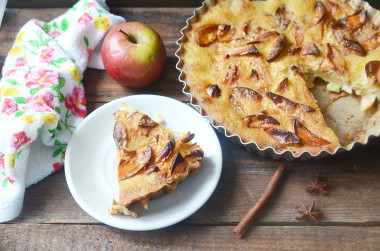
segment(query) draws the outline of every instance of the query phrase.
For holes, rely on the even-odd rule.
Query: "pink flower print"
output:
[[[92,53],[93,49],[87,49],[88,58],[88,62],[90,60]]]
[[[32,111],[41,112],[56,112],[52,104],[53,98],[53,97],[52,93],[48,92],[49,93],[39,95],[29,96],[28,96],[26,100],[26,104],[24,107],[24,109]]]
[[[95,2],[91,2],[87,4],[87,8],[92,8],[96,7],[96,3]]]
[[[14,134],[13,135],[11,139],[11,147],[12,147],[17,150],[23,145],[27,143],[32,139],[28,137],[27,136],[25,132],[26,131],[22,131]]]
[[[16,69],[12,69],[8,71],[4,74],[4,77],[8,77],[17,71]]]
[[[6,98],[3,103],[2,112],[3,113],[9,115],[10,115],[16,112],[18,108],[18,104],[13,100],[8,98]]]
[[[92,19],[92,18],[88,13],[84,13],[77,21],[78,23],[87,25]]]
[[[16,62],[15,66],[18,67],[24,66],[27,65],[27,61],[26,60],[22,58],[18,58],[16,61]]]
[[[68,94],[65,99],[65,106],[77,117],[85,118],[87,111],[86,101],[85,98],[85,94],[82,88],[75,86],[72,94]]]
[[[25,85],[29,88],[34,88],[36,87],[45,88],[58,83],[59,73],[55,71],[54,71],[41,68],[37,70],[39,71],[28,71],[25,76],[25,79],[29,81]]]
[[[46,63],[50,64],[52,58],[54,53],[54,48],[52,48],[48,46],[44,47],[41,51],[40,58],[39,56],[39,61],[42,63]]]
[[[55,31],[49,34],[53,39],[55,39],[62,34],[58,31]]]
[[[11,177],[7,177],[8,181],[12,184],[16,181],[10,178]]]
[[[57,162],[53,164],[53,167],[54,169],[52,173],[54,173],[63,167],[63,164],[58,162]]]
[[[4,170],[5,170],[5,166],[4,155],[0,155],[0,168]]]

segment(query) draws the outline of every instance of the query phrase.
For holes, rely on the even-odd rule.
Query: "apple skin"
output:
[[[127,22],[117,26],[110,30],[106,36],[101,49],[102,58],[105,69],[110,76],[116,81],[124,85],[131,87],[144,87],[154,82],[159,78],[163,71],[166,58],[166,52],[165,47],[158,33],[150,27],[144,24],[137,22]]]

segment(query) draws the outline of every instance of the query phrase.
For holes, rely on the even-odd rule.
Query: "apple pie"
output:
[[[272,146],[279,154],[289,149],[297,157],[305,151],[315,155],[323,150],[333,153],[340,145],[338,138],[332,129],[327,126],[320,108],[309,89],[313,87],[315,77],[325,81],[327,90],[361,97],[361,111],[370,108],[380,96],[380,47],[380,27],[373,22],[371,17],[363,7],[354,6],[347,1],[333,0],[271,0],[259,1],[237,0],[217,0],[183,30],[184,36],[179,42],[182,49],[178,54],[181,59],[182,80],[186,83],[187,90],[193,97],[193,102],[201,107],[204,114],[212,118],[214,125],[224,127],[229,135],[239,135],[243,142],[254,142],[261,150]]]
[[[114,140],[116,144],[117,158],[117,168],[119,192],[119,202],[114,201],[109,210],[109,214],[120,214],[131,215],[134,219],[138,215],[129,209],[132,204],[137,203],[147,208],[149,200],[158,197],[163,193],[173,191],[181,181],[183,181],[187,176],[196,174],[201,165],[201,161],[203,157],[203,150],[195,143],[191,142],[194,137],[190,132],[186,133],[181,137],[175,138],[170,130],[156,122],[147,115],[139,112],[134,108],[123,104],[121,108],[114,114],[115,122],[113,134]]]

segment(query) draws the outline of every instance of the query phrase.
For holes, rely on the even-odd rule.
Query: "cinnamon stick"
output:
[[[275,189],[278,185],[281,177],[283,174],[285,167],[281,164],[276,171],[268,184],[268,185],[266,189],[259,200],[250,210],[241,221],[234,229],[233,231],[240,239],[244,233],[252,223],[256,220],[260,213],[263,208],[273,193]]]

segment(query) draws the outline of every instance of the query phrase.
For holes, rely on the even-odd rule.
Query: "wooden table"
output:
[[[237,239],[232,232],[233,228],[259,198],[270,178],[281,161],[261,157],[257,154],[249,152],[218,133],[223,152],[223,170],[221,179],[214,194],[200,210],[184,221],[165,229],[143,232],[124,231],[107,226],[92,218],[77,205],[69,191],[63,169],[27,189],[22,213],[16,220],[0,225],[0,250],[15,249],[83,250],[88,249],[176,249],[257,249],[379,249],[380,242],[380,139],[372,140],[369,145],[357,148],[350,152],[327,158],[302,162],[296,161],[285,163],[287,169],[279,187],[263,213],[247,233],[244,239]],[[185,24],[185,20],[192,14],[194,7],[200,6],[201,0],[172,1],[168,0],[139,0],[121,1],[113,0],[109,2],[112,12],[125,17],[129,21],[140,21],[152,26],[161,34],[167,50],[168,56],[163,75],[157,83],[144,89],[131,89],[123,87],[115,82],[103,71],[88,69],[85,73],[84,80],[89,112],[116,98],[137,94],[154,94],[168,96],[187,103],[187,97],[181,93],[182,84],[177,81],[178,73],[175,67],[177,60],[174,54],[177,49],[175,42],[180,35],[179,31]],[[63,13],[74,1],[59,0],[55,1],[34,1],[10,0],[0,30],[0,66],[2,66],[19,28],[28,20],[32,18],[48,21]],[[304,223],[296,220],[298,206],[302,203],[308,205],[315,200],[317,209],[324,212],[320,224]],[[327,196],[306,193],[305,188],[309,180],[313,180],[319,172],[332,183]],[[376,0],[368,0],[375,7],[380,8],[380,2]]]

